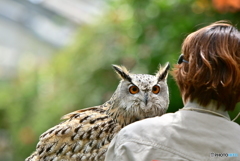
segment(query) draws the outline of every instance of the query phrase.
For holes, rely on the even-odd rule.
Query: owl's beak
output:
[[[146,92],[144,95],[144,102],[146,106],[148,102],[148,94]]]

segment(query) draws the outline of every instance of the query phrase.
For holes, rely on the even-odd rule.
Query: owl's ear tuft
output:
[[[115,70],[115,71],[120,77],[121,78],[130,82],[132,81],[131,77],[129,76],[129,72],[124,66],[112,65],[114,70]]]
[[[170,65],[168,61],[165,66],[162,68],[161,65],[156,75],[157,78],[158,76],[158,81],[166,80],[167,76],[168,78],[168,74],[170,67]]]

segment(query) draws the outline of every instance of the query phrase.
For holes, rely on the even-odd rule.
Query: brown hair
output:
[[[218,106],[223,105],[225,106],[225,110],[234,110],[235,107],[240,98],[240,32],[234,27],[230,24],[226,22],[221,21],[212,24],[208,26],[202,28],[188,35],[182,44],[182,48],[183,58],[187,61],[175,66],[173,70],[173,75],[179,87],[183,97],[184,101],[190,100],[191,101],[196,100],[201,105],[205,106],[209,104],[211,100],[215,100],[218,102]]]

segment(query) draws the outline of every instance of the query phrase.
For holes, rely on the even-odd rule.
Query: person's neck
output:
[[[206,106],[203,106],[199,104],[195,99],[194,101],[190,101],[186,102],[185,106],[183,107],[186,108],[193,108],[206,110],[206,114],[208,109],[208,111],[214,111],[212,112],[218,113],[230,119],[230,118],[227,111],[225,111],[225,107],[223,106],[219,106],[221,107],[217,108],[217,101],[213,100]]]

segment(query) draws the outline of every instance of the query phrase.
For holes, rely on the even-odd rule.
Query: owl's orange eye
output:
[[[160,87],[158,85],[154,85],[156,86],[153,86],[152,91],[154,94],[158,94],[160,91]]]
[[[139,88],[136,86],[134,85],[129,88],[129,92],[132,94],[137,94],[139,92]]]

